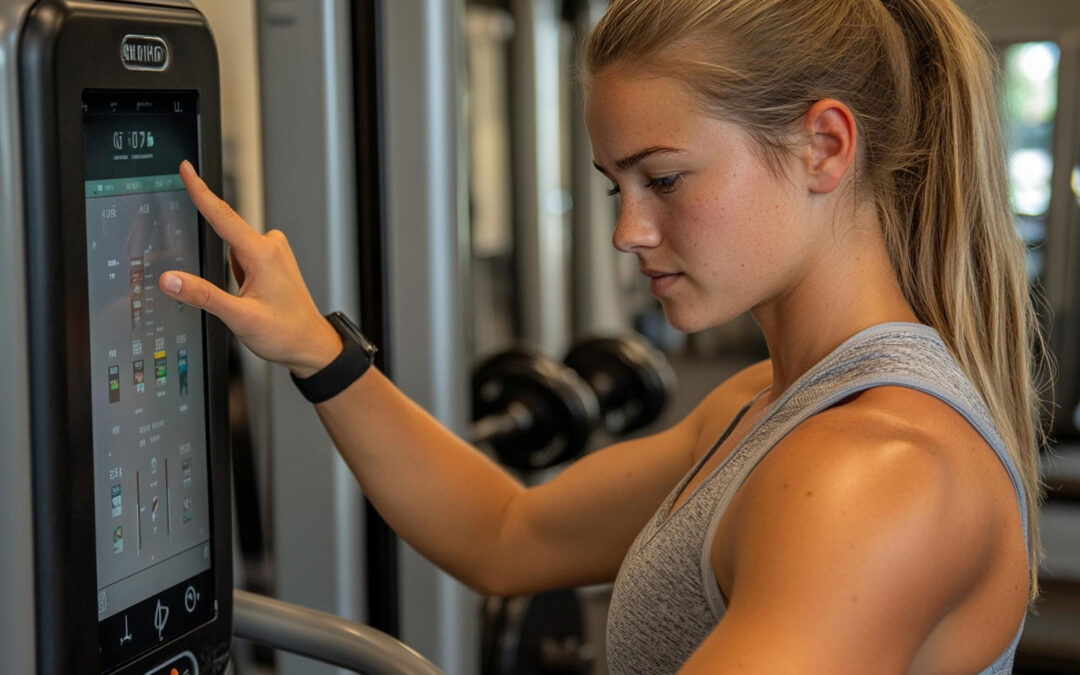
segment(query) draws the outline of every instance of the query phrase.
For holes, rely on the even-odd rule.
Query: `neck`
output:
[[[779,294],[754,307],[750,313],[763,331],[772,364],[774,382],[769,397],[775,399],[794,381],[846,340],[860,331],[874,325],[890,322],[919,322],[905,299],[893,272],[883,241],[874,225],[861,236],[854,236],[842,246],[832,245],[825,247],[826,253],[809,262],[804,270]]]

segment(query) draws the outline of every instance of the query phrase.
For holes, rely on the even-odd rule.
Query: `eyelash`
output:
[[[673,192],[677,184],[681,177],[681,174],[673,174],[651,179],[646,182],[645,187],[660,193],[665,194]],[[620,194],[621,190],[617,185],[607,190],[607,195],[612,196]]]

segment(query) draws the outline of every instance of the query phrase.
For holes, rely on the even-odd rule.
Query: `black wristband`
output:
[[[320,403],[337,395],[364,374],[372,365],[376,348],[367,341],[356,326],[342,312],[334,312],[325,316],[342,338],[343,348],[340,354],[329,364],[319,371],[306,378],[299,378],[290,372],[291,378],[304,397],[312,403]]]

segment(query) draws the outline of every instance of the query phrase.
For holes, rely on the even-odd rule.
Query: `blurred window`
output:
[[[1004,76],[1003,124],[1006,136],[1010,193],[1017,230],[1028,247],[1028,278],[1033,283],[1041,279],[1044,269],[1044,253],[1042,247],[1046,240],[1053,169],[1053,146],[1054,122],[1057,111],[1059,48],[1054,42],[1028,42],[1009,45],[1001,52]],[[1074,175],[1074,184],[1080,181]]]

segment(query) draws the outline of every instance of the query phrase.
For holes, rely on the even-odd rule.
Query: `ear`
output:
[[[805,131],[810,141],[808,154],[805,158],[809,191],[816,193],[828,193],[838,189],[855,158],[857,145],[857,126],[853,115],[847,106],[835,99],[823,99],[814,104],[804,117]]]

